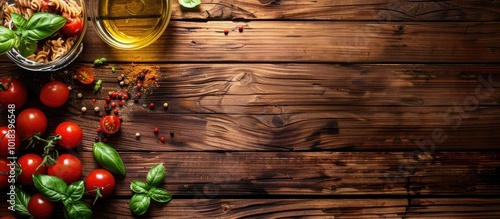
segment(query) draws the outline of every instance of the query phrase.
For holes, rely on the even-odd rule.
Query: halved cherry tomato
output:
[[[9,129],[8,126],[1,126],[0,129],[0,156],[4,157],[10,155],[11,148],[13,152],[17,152],[21,146],[21,139],[17,133],[16,135],[15,130],[13,130]]]
[[[81,178],[83,170],[82,164],[79,158],[73,155],[69,154],[61,154],[58,158],[56,163],[48,168],[47,175],[55,176],[60,178],[69,185],[70,184],[77,181]]]
[[[60,31],[64,36],[69,37],[79,35],[83,28],[83,24],[79,18],[71,18],[66,17],[67,21],[65,25],[60,29]]]
[[[83,139],[83,133],[81,127],[77,124],[73,122],[69,121],[66,121],[61,123],[56,127],[55,134],[59,135],[63,138],[56,143],[59,145],[64,148],[70,149],[76,147],[80,144]]]
[[[85,182],[85,187],[87,191],[90,191],[90,194],[94,197],[98,196],[97,195],[97,191],[98,189],[102,197],[99,198],[105,198],[109,196],[114,190],[115,186],[115,181],[114,177],[111,172],[105,169],[95,169],[86,177]]]
[[[32,195],[28,203],[28,212],[36,219],[46,219],[51,218],[55,208],[55,204],[43,195],[40,193],[34,193],[36,194]]]
[[[100,127],[102,131],[108,134],[112,134],[117,133],[121,126],[120,118],[116,116],[112,115],[111,115],[103,117],[100,121]]]
[[[41,111],[37,109],[33,108],[29,108],[24,110],[17,116],[16,121],[16,130],[18,135],[23,139],[30,137],[35,134],[43,135],[47,128],[47,118],[45,114]]]
[[[65,104],[69,97],[69,89],[67,85],[60,81],[50,81],[43,86],[40,92],[40,101],[45,105],[49,107],[53,107],[54,108],[59,107]]]
[[[80,83],[85,84],[87,85],[92,83],[94,80],[94,75],[93,71],[89,68],[85,67],[80,67],[76,72],[76,78]]]
[[[5,109],[7,109],[9,104],[13,104],[15,105],[15,109],[19,109],[24,106],[26,102],[28,97],[28,93],[26,88],[23,83],[19,80],[15,78],[6,78],[8,77],[4,78],[0,81],[1,85],[2,83],[2,88],[0,88],[0,105]],[[10,83],[9,85],[9,81],[10,79]],[[7,89],[2,89],[5,88]]]
[[[32,175],[35,174],[45,174],[47,171],[47,167],[43,165],[41,167],[40,165],[43,161],[42,157],[36,154],[26,154],[22,156],[17,160],[17,161],[19,165],[21,168],[21,173],[17,176],[18,181],[25,185],[33,185],[33,179]]]

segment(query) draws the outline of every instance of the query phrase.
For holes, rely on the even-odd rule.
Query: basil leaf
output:
[[[161,202],[164,203],[170,201],[172,198],[172,194],[166,190],[161,188],[152,188],[148,193],[151,198],[157,202]]]
[[[50,13],[42,12],[37,12],[32,15],[27,22],[26,26],[26,30],[30,39],[35,41],[44,39],[50,36],[56,32],[65,25],[67,20],[62,16]]]
[[[152,199],[145,194],[133,194],[135,195],[131,198],[129,206],[131,211],[135,214],[137,215],[141,215],[145,213],[148,209],[150,204],[150,199]]]
[[[163,165],[164,164],[157,164],[154,166],[148,171],[147,176],[147,181],[148,185],[152,187],[156,187],[160,185],[163,181],[165,177],[165,169]]]
[[[21,29],[26,29],[26,28],[28,21],[26,18],[21,15],[17,13],[11,13],[11,17],[12,21],[16,27],[16,28]]]
[[[21,189],[17,187],[15,189],[15,195],[16,193],[15,200],[14,210],[18,213],[24,216],[30,216],[31,218],[31,215],[28,210],[28,204],[30,199],[30,195],[28,193]]]
[[[85,219],[91,219],[92,217],[92,212],[84,202],[80,201],[75,201],[77,202],[74,202],[70,205],[65,205],[66,208],[65,213],[66,218]]]
[[[37,49],[37,45],[36,41],[28,40],[30,39],[25,38],[21,37],[20,43],[18,49],[19,53],[24,57],[27,57],[35,53],[36,49]]]
[[[126,172],[124,164],[120,156],[116,150],[110,146],[102,142],[96,142],[93,146],[93,154],[95,159],[99,165],[113,173],[118,174],[124,176],[126,175]]]
[[[12,49],[15,46],[18,39],[17,35],[11,30],[3,26],[0,26],[0,55],[2,55],[6,53]]]
[[[148,184],[142,181],[138,180],[133,180],[130,186],[130,188],[131,190],[136,193],[140,193],[144,194],[148,193],[150,186],[149,188]]]
[[[34,184],[38,191],[40,192],[46,197],[50,200],[54,202],[63,200],[67,198],[66,192],[67,186],[65,182],[61,179],[57,177],[46,175],[38,174],[34,174],[33,177]]]
[[[179,4],[184,7],[187,8],[194,8],[200,5],[201,3],[201,1],[199,0],[178,0]]]
[[[66,193],[71,200],[76,201],[81,199],[85,191],[84,181],[77,181],[68,186]]]

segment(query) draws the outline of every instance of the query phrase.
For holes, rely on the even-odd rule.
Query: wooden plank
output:
[[[407,214],[405,214],[405,218],[417,219],[420,218],[438,218],[442,219],[447,218],[465,218],[496,218],[500,217],[500,199],[496,198],[452,198],[454,199],[446,198],[416,198],[412,199]]]
[[[241,34],[235,29],[241,22],[213,21],[204,23],[196,22],[173,21],[160,39],[150,46],[139,50],[123,51],[113,49],[97,38],[93,29],[89,28],[85,42],[84,52],[79,61],[91,62],[98,57],[107,57],[110,61],[135,62],[279,62],[295,62],[388,63],[496,63],[500,58],[500,54],[496,51],[500,46],[500,31],[496,22],[480,23],[471,22],[443,23],[429,23],[407,22],[403,23],[323,22],[288,21],[280,25],[270,21],[254,21],[245,23],[246,30]],[[223,29],[233,29],[227,37],[223,33]]]
[[[143,217],[150,218],[161,218],[167,215],[170,218],[231,218],[261,218],[320,217],[364,218],[368,215],[376,215],[390,218],[395,217],[404,213],[407,200],[403,199],[379,199],[375,200],[363,199],[296,199],[292,198],[288,199],[176,199],[175,196],[173,200],[166,204],[152,203],[149,210]],[[102,201],[93,206],[94,218],[134,218],[129,209],[128,200],[124,199],[114,199],[112,200]],[[8,214],[6,208],[7,204],[3,201],[0,205],[0,215]],[[62,217],[62,213],[57,215]]]
[[[275,195],[317,195],[327,197],[339,195],[401,195],[414,194],[423,195],[427,194],[438,195],[493,195],[500,194],[499,177],[500,154],[496,152],[473,153],[453,152],[426,152],[422,148],[410,153],[395,152],[273,152],[153,152],[145,144],[136,144],[145,152],[123,152],[121,144],[113,144],[123,158],[127,171],[127,177],[118,180],[115,190],[115,196],[131,196],[130,182],[136,179],[145,179],[148,169],[158,163],[164,163],[167,172],[163,187],[177,195],[216,197],[235,196],[256,196],[271,197]],[[97,167],[91,152],[79,151],[84,167],[84,176]]]
[[[287,1],[263,0],[255,1],[233,0],[216,0],[208,2],[203,0],[199,8],[195,10],[184,10],[176,3],[173,4],[173,10],[172,19],[192,19],[215,20],[252,20],[269,19],[292,20],[312,19],[313,20],[338,20],[377,21],[382,22],[395,21],[498,21],[500,12],[498,2],[494,1],[457,0],[451,1],[407,1],[385,0],[373,0],[359,1],[355,0],[339,1],[331,1],[325,0],[309,1],[305,0]]]

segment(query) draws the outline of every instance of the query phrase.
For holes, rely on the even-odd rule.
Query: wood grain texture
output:
[[[243,152],[124,152],[119,144],[112,145],[119,150],[127,169],[127,177],[118,180],[115,190],[116,196],[127,196],[132,194],[129,187],[131,181],[138,179],[145,179],[148,169],[156,163],[164,163],[167,173],[163,186],[175,195],[188,196],[198,196],[202,198],[237,196],[241,198],[245,196],[270,197],[278,195],[315,195],[323,197],[333,197],[340,195],[446,195],[454,196],[465,195],[491,195],[500,194],[499,177],[500,154],[496,152],[489,153],[469,152],[431,152],[421,149],[406,153],[396,152]],[[81,158],[84,162],[84,176],[97,167],[90,152],[80,151]],[[138,143],[138,147],[144,146]]]
[[[290,1],[268,0],[253,0],[249,1],[239,0],[214,0],[210,1],[203,1],[199,8],[192,10],[184,10],[174,1],[172,19],[234,20],[260,20],[265,19],[298,20],[360,20],[385,22],[390,21],[468,21],[498,21],[500,12],[498,9],[498,2],[494,1],[455,0],[453,1],[412,1],[378,0],[356,1],[358,0],[338,1],[319,0],[315,1],[300,0]]]
[[[364,63],[495,63],[500,59],[500,53],[496,52],[500,45],[499,23],[493,22],[481,23],[469,22],[440,22],[422,23],[416,22],[394,23],[359,22],[343,22],[321,21],[316,22],[290,21],[278,25],[270,21],[254,21],[246,23],[222,21],[198,22],[173,21],[159,40],[150,46],[143,49],[132,51],[121,51],[112,49],[97,37],[93,29],[89,29],[84,44],[84,52],[79,61],[91,62],[96,58],[106,56],[110,61],[135,62],[249,62],[305,62]],[[237,25],[244,25],[246,30],[240,34],[237,30]],[[226,36],[223,33],[224,29],[231,29],[230,34]]]

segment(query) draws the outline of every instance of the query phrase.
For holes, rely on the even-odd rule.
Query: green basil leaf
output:
[[[154,166],[148,171],[147,176],[147,183],[152,187],[156,187],[160,185],[163,181],[165,177],[165,169],[163,165],[164,164],[157,164]]]
[[[14,210],[18,213],[24,216],[28,216],[32,217],[27,208],[30,199],[30,195],[28,193],[21,189],[17,187],[15,189],[15,195],[16,193],[15,200]]]
[[[65,205],[65,214],[66,218],[85,219],[91,219],[92,217],[92,212],[84,202],[80,201],[75,201],[77,202],[74,202],[70,205]]]
[[[56,32],[66,24],[67,19],[59,15],[43,12],[37,12],[32,15],[29,19],[26,25],[26,30],[30,39],[35,41],[44,39],[50,36]]]
[[[26,28],[28,21],[26,18],[21,15],[17,13],[11,13],[11,17],[12,21],[14,24],[16,28],[21,29],[26,29]]]
[[[37,48],[37,42],[35,41],[29,40],[31,39],[21,37],[20,43],[18,49],[19,52],[23,57],[27,57],[35,53],[35,52]]]
[[[168,191],[162,188],[152,188],[148,193],[151,198],[157,202],[165,203],[166,202],[170,201],[172,198],[172,194]]]
[[[131,190],[136,193],[140,193],[144,194],[148,193],[148,192],[150,188],[147,183],[144,182],[139,180],[135,180],[131,182],[130,188]]]
[[[194,8],[200,5],[201,3],[201,1],[199,0],[178,0],[179,4],[184,7],[187,8]]]
[[[12,49],[16,44],[18,39],[17,35],[11,30],[3,26],[0,26],[0,55],[2,55],[6,53]]]
[[[93,146],[93,154],[95,159],[99,165],[113,173],[118,174],[124,176],[126,175],[126,172],[124,164],[120,156],[116,150],[110,146],[105,143],[101,142],[96,142]]]
[[[38,191],[41,193],[50,200],[54,202],[60,201],[66,199],[67,197],[66,193],[67,187],[66,183],[61,179],[57,177],[53,176],[38,174],[34,174],[33,177],[34,184]]]
[[[75,182],[68,186],[66,193],[71,200],[76,201],[81,199],[85,191],[84,181],[80,180],[80,181]]]
[[[135,214],[137,215],[141,215],[145,213],[148,210],[150,203],[151,198],[146,195],[147,194],[133,194],[135,195],[131,198],[129,206],[131,211]]]

